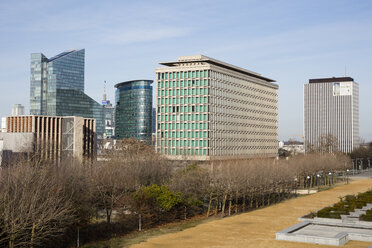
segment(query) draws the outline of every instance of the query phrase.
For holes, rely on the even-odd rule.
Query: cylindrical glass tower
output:
[[[120,139],[133,137],[139,140],[145,141],[149,143],[151,142],[152,132],[152,85],[153,80],[133,80],[115,84],[116,91],[115,96],[116,100],[115,119],[115,130],[116,138]]]

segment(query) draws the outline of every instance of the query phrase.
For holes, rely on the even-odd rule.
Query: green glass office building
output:
[[[115,134],[118,139],[135,137],[134,138],[144,141],[151,143],[152,127],[152,80],[134,80],[115,84],[116,92],[115,128]]]
[[[87,118],[96,118],[96,125],[97,137],[102,137],[104,126],[103,107],[94,100],[84,93],[84,78],[85,56],[85,49],[78,50],[70,50],[57,55],[49,59],[41,53],[32,53],[31,56],[30,114],[35,115],[62,116],[79,116]]]

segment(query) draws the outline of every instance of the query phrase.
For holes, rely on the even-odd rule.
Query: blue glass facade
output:
[[[115,134],[118,139],[134,137],[134,138],[145,141],[149,143],[151,142],[152,128],[152,80],[136,80],[120,83],[114,86],[117,88],[116,93],[115,128]]]
[[[67,116],[79,116],[96,119],[96,125],[97,137],[102,138],[104,127],[103,107],[98,103],[84,93],[84,71],[85,49],[64,52],[56,56],[49,59],[40,53],[35,53],[31,54],[31,70],[30,107],[30,115]]]

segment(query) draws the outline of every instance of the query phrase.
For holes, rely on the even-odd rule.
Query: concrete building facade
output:
[[[15,116],[7,117],[7,122],[6,133],[1,133],[2,152],[10,154],[12,153],[16,154],[25,153],[30,157],[38,156],[38,158],[54,161],[59,161],[66,158],[72,157],[82,161],[94,159],[97,150],[96,131],[95,119],[72,116],[68,117],[52,116],[30,115],[28,116]]]
[[[331,135],[337,139],[337,149],[343,152],[349,153],[354,149],[359,147],[359,85],[350,77],[310,79],[308,84],[304,84],[304,130],[305,150],[308,151],[314,147],[316,148],[320,146],[320,137],[327,135]]]
[[[276,157],[278,153],[278,85],[272,82],[276,82],[259,74],[224,62],[201,55],[194,56],[182,56],[175,62],[159,63],[165,67],[156,68],[157,90],[156,95],[157,99],[156,118],[156,150],[172,159],[208,160],[229,159],[237,159],[257,157]]]

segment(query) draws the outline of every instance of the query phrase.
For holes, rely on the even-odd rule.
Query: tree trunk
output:
[[[80,247],[80,228],[77,228],[77,247]]]
[[[30,248],[33,248],[34,238],[35,232],[35,228],[36,226],[34,222],[32,225],[31,235]]]
[[[231,216],[231,211],[232,201],[232,197],[230,193],[229,198],[229,216]]]
[[[244,192],[243,197],[243,207],[242,205],[243,212],[245,212],[246,202],[246,196]]]
[[[210,194],[210,197],[208,206],[207,215],[207,219],[209,216],[212,202],[212,194]]]
[[[215,213],[215,217],[217,217],[218,210],[219,198],[217,194],[216,199],[216,204]]]
[[[256,210],[258,207],[258,195],[257,197],[256,195],[255,200]]]
[[[142,218],[141,214],[139,214],[138,225],[138,230],[141,231],[142,229]]]
[[[227,194],[225,194],[223,198],[222,208],[221,215],[222,219],[224,216],[225,206],[227,198]]]
[[[112,211],[108,209],[106,209],[107,221],[108,224],[110,224],[111,220],[111,213]]]
[[[235,214],[239,213],[238,212],[238,192],[236,192],[235,197]]]

